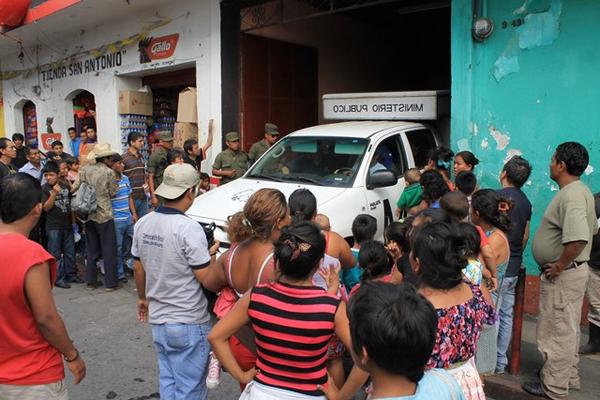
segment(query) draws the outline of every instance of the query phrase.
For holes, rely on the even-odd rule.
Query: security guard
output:
[[[250,166],[263,154],[278,140],[279,136],[278,127],[274,124],[267,122],[265,125],[265,131],[263,139],[253,144],[250,149],[249,154]]]
[[[236,132],[230,132],[225,135],[227,149],[218,154],[213,164],[213,175],[221,177],[221,185],[232,181],[242,176],[247,170],[249,166],[249,162],[248,155],[244,152],[240,150],[239,134]]]
[[[161,183],[164,171],[168,165],[167,160],[167,153],[173,148],[173,137],[170,131],[162,131],[158,134],[159,142],[159,146],[151,155],[147,164],[149,189],[151,196],[151,202],[153,207],[157,207],[159,204],[159,200],[155,194],[155,191]]]

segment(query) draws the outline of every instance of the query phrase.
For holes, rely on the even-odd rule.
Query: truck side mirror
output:
[[[398,178],[395,172],[387,170],[380,170],[374,172],[368,176],[367,181],[367,189],[369,190],[382,187],[387,187],[396,185],[398,181]]]

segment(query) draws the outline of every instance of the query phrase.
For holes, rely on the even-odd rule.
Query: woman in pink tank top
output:
[[[221,292],[232,299],[237,299],[258,284],[270,281],[275,277],[273,257],[274,242],[279,239],[283,227],[289,225],[290,219],[286,200],[284,194],[275,189],[260,189],[251,196],[245,205],[241,219],[242,223],[251,233],[251,237],[231,247],[229,251],[222,255],[216,265],[209,270],[203,284],[206,289],[216,292]],[[233,353],[242,368],[246,370],[253,368],[256,361],[255,345],[253,332],[246,325],[228,340]],[[220,311],[221,318],[230,310]]]

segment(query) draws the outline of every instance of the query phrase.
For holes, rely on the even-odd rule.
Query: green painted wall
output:
[[[495,24],[493,35],[481,44],[471,38],[472,0],[452,0],[452,65],[452,101],[451,144],[454,150],[471,149],[482,162],[476,171],[483,187],[499,188],[498,175],[504,162],[511,154],[520,153],[531,162],[534,168],[531,178],[524,189],[533,205],[532,236],[536,230],[545,208],[558,189],[557,185],[549,178],[548,164],[555,147],[561,142],[573,140],[584,144],[590,153],[590,167],[582,179],[590,186],[593,192],[600,191],[600,66],[600,7],[597,0],[483,0],[485,13]],[[539,273],[527,247],[525,259],[529,275]],[[522,26],[513,26],[511,22],[521,18]]]

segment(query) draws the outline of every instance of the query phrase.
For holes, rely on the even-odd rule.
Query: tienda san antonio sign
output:
[[[175,51],[179,36],[179,34],[172,34],[172,35],[157,37],[155,38],[149,37],[139,41],[138,49],[140,53],[140,63],[148,63],[152,61],[169,58],[172,57]]]

